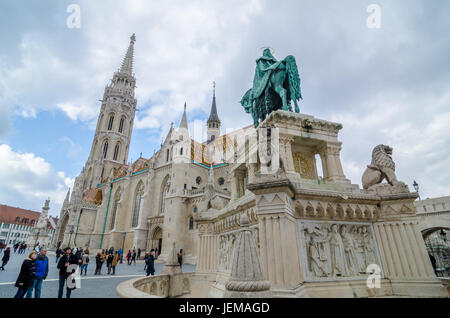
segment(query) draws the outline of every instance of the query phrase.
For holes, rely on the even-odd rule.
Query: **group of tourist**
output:
[[[26,295],[27,298],[31,298],[34,290],[35,298],[40,298],[42,283],[46,278],[48,274],[49,264],[48,259],[46,255],[47,251],[45,247],[39,251],[39,253],[33,250],[23,262],[17,279],[15,285],[18,289],[16,294],[15,294],[14,298],[22,298]]]
[[[13,245],[13,247],[14,253],[23,254],[27,248],[27,244],[23,243],[17,243]]]
[[[40,298],[41,294],[42,283],[47,277],[49,270],[49,261],[47,255],[47,250],[44,245],[37,252],[34,248],[22,263],[18,277],[14,286],[18,288],[14,298],[30,298],[34,295],[35,298]],[[87,269],[90,261],[88,249],[74,248],[67,247],[63,250],[59,248],[56,251],[56,260],[59,277],[58,298],[63,298],[64,288],[66,289],[66,298],[70,298],[72,290],[76,289],[75,278],[75,274],[78,269],[81,274],[87,275]],[[107,275],[115,275],[116,267],[121,260],[123,254],[121,249],[115,251],[114,247],[97,253],[95,258],[96,266],[94,275],[101,275],[102,266],[106,261]],[[144,270],[148,276],[155,274],[155,262],[159,254],[157,249],[153,249],[149,252],[146,252],[144,259],[145,265]],[[141,249],[137,251],[133,249],[133,253],[129,250],[126,257],[129,265],[138,258],[140,257]],[[3,270],[10,257],[11,250],[9,246],[3,251],[2,265],[0,268]],[[182,250],[177,254],[180,267],[182,266]]]

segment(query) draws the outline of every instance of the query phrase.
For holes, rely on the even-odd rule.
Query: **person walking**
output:
[[[36,272],[33,284],[28,288],[26,298],[32,298],[33,288],[35,292],[35,298],[40,298],[41,292],[42,283],[46,278],[48,274],[49,267],[49,263],[47,255],[47,250],[44,246],[40,251],[36,258],[35,264],[35,268]]]
[[[180,270],[182,268],[183,260],[183,251],[181,248],[178,254],[177,252],[178,260],[178,262],[180,266]]]
[[[4,270],[4,267],[8,262],[10,258],[10,247],[7,247],[5,251],[3,252],[2,263],[1,270]]]
[[[20,243],[16,243],[16,245],[15,243],[13,247],[14,251],[14,255],[15,254],[18,248],[19,244]]]
[[[142,249],[138,248],[137,255],[137,260],[140,260],[141,254],[141,250]]]
[[[58,264],[59,259],[63,253],[62,249],[59,248],[59,246],[56,250],[55,255],[56,253],[56,264]]]
[[[63,292],[64,286],[68,277],[73,273],[69,272],[68,271],[68,267],[73,264],[77,264],[75,257],[72,253],[71,247],[67,247],[65,250],[65,254],[62,256],[58,262],[57,267],[59,270],[59,281],[58,298],[62,298],[63,296]],[[70,298],[71,292],[72,290],[66,286],[66,298]]]
[[[134,261],[135,266],[136,264],[136,257],[137,255],[136,250],[133,250],[132,257],[132,264]]]
[[[27,291],[33,284],[36,272],[35,262],[37,253],[34,251],[32,251],[27,258],[23,261],[18,278],[17,279],[15,285],[18,289],[17,293],[15,294],[14,298],[23,298],[27,292]]]
[[[154,263],[154,251],[152,248],[151,252],[150,252],[146,262],[146,271],[147,275],[145,276],[149,276],[150,274],[153,276],[155,272]]]
[[[90,261],[89,256],[89,251],[90,250],[86,249],[82,257],[81,274],[79,275],[83,275],[83,269],[86,277],[87,274],[87,270],[89,261]]]
[[[116,251],[115,250],[111,265],[112,271],[112,275],[115,275],[115,270],[120,258],[118,252]]]
[[[104,249],[100,255],[101,264],[100,265],[100,273],[101,275],[101,270],[102,266],[106,259],[106,255]]]
[[[131,259],[132,255],[131,257],[131,251],[129,250],[126,257],[128,265],[131,265]]]
[[[149,252],[145,252],[144,261],[145,266],[144,267],[144,271],[146,271],[147,265],[147,261],[149,257]],[[152,250],[153,252],[153,249]]]
[[[108,269],[107,273],[108,275],[112,273],[111,272],[112,262],[114,257],[112,253],[109,253],[106,259],[106,264]]]
[[[118,251],[119,256],[120,260],[121,265],[123,262],[123,252],[121,247]]]

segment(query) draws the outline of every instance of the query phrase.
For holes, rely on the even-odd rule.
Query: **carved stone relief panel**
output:
[[[376,264],[381,267],[381,263],[377,245],[373,230],[372,224],[368,223],[334,222],[321,222],[302,220],[299,223],[300,249],[306,281],[316,281],[362,279],[367,279],[366,269],[369,264]]]

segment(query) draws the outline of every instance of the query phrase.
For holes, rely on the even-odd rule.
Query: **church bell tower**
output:
[[[136,80],[133,71],[134,47],[136,39],[134,33],[130,39],[130,43],[126,54],[120,69],[114,74],[110,84],[105,89],[94,138],[89,158],[84,169],[84,174],[83,191],[101,184],[105,179],[111,175],[112,170],[127,162],[128,154],[137,102],[135,95]]]

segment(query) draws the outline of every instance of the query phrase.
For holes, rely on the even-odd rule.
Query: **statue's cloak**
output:
[[[270,52],[269,50],[265,51],[263,56],[256,61],[257,66],[256,67],[254,79],[251,99],[254,100],[260,97],[266,88],[269,82],[270,78],[272,74],[280,65],[283,61],[277,61]]]

